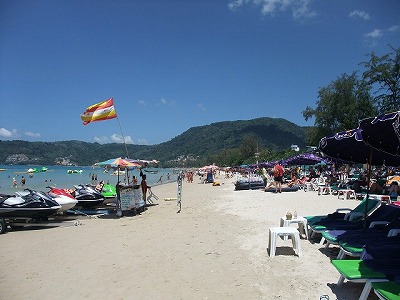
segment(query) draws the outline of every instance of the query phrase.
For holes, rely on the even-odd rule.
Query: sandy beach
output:
[[[338,251],[333,247],[327,252],[316,242],[301,239],[302,257],[295,256],[290,241],[279,240],[275,258],[268,256],[268,231],[270,227],[279,226],[280,217],[296,210],[299,216],[331,213],[338,207],[356,207],[358,200],[340,200],[331,195],[318,196],[316,192],[299,191],[276,194],[258,190],[234,191],[233,179],[222,179],[222,175],[215,179],[222,185],[200,184],[197,176],[193,183],[183,183],[182,196],[182,210],[179,214],[176,201],[164,201],[165,198],[177,197],[177,183],[171,183],[153,187],[153,191],[160,199],[140,215],[117,218],[79,218],[80,225],[63,226],[51,228],[12,230],[0,236],[0,299],[8,300],[13,299],[319,299],[321,295],[328,295],[330,299],[359,299],[363,284],[345,283],[340,289],[335,286],[339,276],[329,260],[336,257]],[[372,292],[369,299],[377,299]]]

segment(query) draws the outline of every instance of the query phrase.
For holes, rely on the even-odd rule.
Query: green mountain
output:
[[[305,148],[306,138],[306,129],[284,119],[269,118],[265,117],[249,120],[228,121],[213,123],[209,125],[194,127],[167,142],[156,145],[128,145],[118,144],[103,144],[78,141],[36,142],[30,142],[18,140],[14,141],[0,141],[0,164],[32,164],[51,165],[56,163],[65,164],[90,165],[96,162],[115,157],[125,157],[128,150],[129,157],[150,160],[154,159],[164,162],[174,160],[179,157],[188,156],[202,158],[219,153],[224,150],[229,149],[239,148],[245,138],[250,136],[256,140],[260,148],[268,148],[272,150],[282,150],[289,149],[292,144],[296,144],[301,148]]]

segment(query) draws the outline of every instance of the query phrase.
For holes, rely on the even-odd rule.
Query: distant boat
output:
[[[45,167],[43,167],[39,169],[35,168],[29,168],[27,171],[27,173],[36,173],[45,172],[49,169]]]
[[[0,172],[6,171],[6,169],[2,169],[4,168],[0,169]]]
[[[158,172],[158,170],[151,170],[143,169],[145,172],[153,174],[157,174]]]
[[[67,174],[79,174],[83,172],[83,170],[67,170]]]

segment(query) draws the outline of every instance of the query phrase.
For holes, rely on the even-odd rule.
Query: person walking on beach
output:
[[[147,190],[151,188],[151,187],[147,185],[146,179],[146,175],[142,175],[142,180],[140,185],[141,187],[143,200],[144,200],[146,206],[146,200]]]
[[[273,169],[273,173],[275,185],[275,193],[277,193],[279,187],[279,192],[280,194],[282,190],[282,186],[281,188],[283,178],[284,170],[282,166],[279,163],[275,165]]]

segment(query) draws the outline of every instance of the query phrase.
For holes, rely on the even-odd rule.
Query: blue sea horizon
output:
[[[5,169],[5,171],[0,171],[0,194],[13,194],[18,191],[28,188],[41,191],[48,191],[48,186],[54,186],[60,188],[73,188],[74,185],[85,184],[93,184],[92,176],[97,177],[97,182],[102,180],[106,183],[108,182],[113,185],[117,185],[118,175],[110,175],[114,172],[105,173],[102,168],[89,166],[75,166],[21,165],[0,165],[0,169]],[[173,182],[177,181],[177,175],[173,173],[173,169],[167,168],[150,169],[157,170],[157,173],[147,172],[142,173],[146,174],[148,186],[152,186],[160,184],[159,180],[162,175],[162,183]],[[139,175],[140,171],[136,169],[129,171],[130,178],[135,175],[139,184],[141,180]],[[47,168],[47,172],[27,173],[27,169],[34,168],[39,170],[43,167]],[[82,170],[81,173],[68,174],[67,170]],[[13,178],[16,179],[18,186],[13,188]],[[21,183],[22,175],[25,179],[25,184],[23,187]],[[120,175],[120,181],[124,181],[124,175]],[[170,179],[167,179],[168,172]]]

